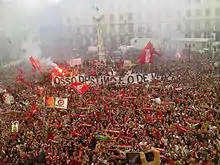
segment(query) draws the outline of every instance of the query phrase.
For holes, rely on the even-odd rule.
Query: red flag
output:
[[[101,64],[98,60],[93,60],[93,66],[95,66],[99,68]]]
[[[170,106],[176,103],[172,102],[168,102],[162,101],[160,105],[163,106]]]
[[[119,137],[124,139],[133,140],[134,138],[129,136],[123,135],[119,135]]]
[[[76,114],[72,114],[73,117],[80,117],[85,118],[86,116],[87,115]]]
[[[122,59],[120,59],[118,65],[118,69],[122,68],[123,67],[123,63]]]
[[[124,89],[122,89],[120,93],[120,97],[121,95],[123,98],[124,94]]]
[[[79,136],[83,135],[79,133],[74,130],[69,132],[74,136]]]
[[[189,128],[182,126],[178,124],[175,124],[176,128],[180,131],[182,132],[186,132],[190,130]]]
[[[30,110],[28,114],[29,116],[30,117],[31,117],[35,114],[37,113],[36,103],[33,103],[32,105],[32,109]]]
[[[73,83],[70,85],[70,87],[75,89],[76,90],[78,94],[82,95],[89,89],[89,85],[77,82]]]
[[[96,72],[94,68],[94,66],[91,71],[91,76],[94,77],[96,76]]]
[[[34,70],[36,71],[36,68],[42,75],[42,70],[39,60],[35,58],[31,57],[29,58],[31,63]]]
[[[52,131],[49,131],[48,136],[48,140],[53,140],[54,139],[54,135]]]
[[[119,99],[124,97],[124,89],[122,89],[119,94],[119,95],[116,96],[116,99]]]
[[[17,73],[16,80],[19,85],[21,82],[24,82],[24,74],[22,69],[20,67],[18,70],[18,75]]]
[[[153,60],[153,55],[160,55],[155,49],[150,41],[149,40],[148,44],[147,44],[142,52],[142,53],[139,58],[138,60],[140,65],[147,63],[145,62],[152,63],[153,63],[154,59]]]

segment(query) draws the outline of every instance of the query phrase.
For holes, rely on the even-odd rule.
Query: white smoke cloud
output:
[[[36,36],[28,36],[23,43],[21,48],[22,54],[22,56],[25,58],[29,58],[27,57],[32,56],[36,58],[40,58],[41,57],[41,53],[40,42],[37,42],[36,40]]]
[[[49,58],[42,58],[41,57],[40,62],[44,69],[47,69],[54,68],[61,72],[62,72],[62,69],[60,68],[59,67],[57,64],[52,61],[51,57],[47,57]]]

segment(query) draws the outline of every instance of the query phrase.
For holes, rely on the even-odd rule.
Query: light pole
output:
[[[186,44],[186,48],[187,46],[188,48],[189,53],[188,51],[189,54],[189,61],[191,61],[191,48],[196,46],[194,45],[196,44],[190,45],[192,44]]]
[[[94,18],[94,19],[97,24],[97,34],[98,46],[97,44],[98,52],[99,59],[100,61],[104,61],[106,60],[105,57],[105,53],[103,51],[103,38],[101,25],[102,17],[99,12],[100,9],[97,7],[96,8],[96,14]]]

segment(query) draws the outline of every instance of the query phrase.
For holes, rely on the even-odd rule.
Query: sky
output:
[[[64,3],[64,1],[68,3],[63,10],[69,12],[69,15],[74,16],[74,21],[77,16],[84,22],[91,21],[92,16],[95,12],[94,7],[99,6],[101,12],[114,13],[118,14],[123,11],[127,12],[132,11],[143,12],[143,19],[148,20],[146,19],[158,21],[164,16],[163,11],[173,11],[174,8],[176,12],[185,5],[182,0],[79,0],[13,0],[0,0],[0,20],[0,57],[4,54],[8,55],[14,58],[18,57],[20,53],[20,49],[31,43],[24,43],[26,42],[30,42],[32,36],[42,34],[44,31],[46,38],[50,39],[53,34],[58,33],[59,21],[54,14],[58,14],[59,11],[55,11],[57,5]],[[45,29],[47,25],[54,27],[54,32],[51,31],[51,29]],[[171,12],[171,17],[178,17],[178,14],[176,13],[175,14]],[[149,14],[150,10],[155,11],[156,14]],[[108,3],[102,3],[108,1]],[[30,38],[25,40],[24,38]],[[34,47],[33,45],[29,47]]]
[[[26,53],[40,54],[41,51],[39,50],[38,45],[32,44],[31,41],[35,33],[38,33],[37,28],[35,29],[36,22],[43,11],[47,10],[47,8],[52,7],[58,4],[60,0],[5,0],[0,6],[0,59],[5,56],[9,56],[13,59],[16,59],[22,54],[21,49],[29,47]]]

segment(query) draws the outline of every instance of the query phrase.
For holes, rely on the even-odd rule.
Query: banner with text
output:
[[[115,83],[119,85],[128,84],[147,83],[151,81],[152,79],[156,79],[160,78],[157,74],[153,73],[149,74],[132,74],[124,76],[125,77],[119,76],[116,77],[112,76],[94,76],[96,77],[82,75],[70,77],[65,77],[55,76],[55,74],[52,78],[52,85],[55,86],[70,86],[72,83],[77,82],[93,85],[91,84],[101,84],[105,85],[113,83]]]
[[[81,65],[82,63],[82,59],[80,58],[75,58],[77,59],[73,59],[68,62],[69,65],[73,67],[74,66]]]

